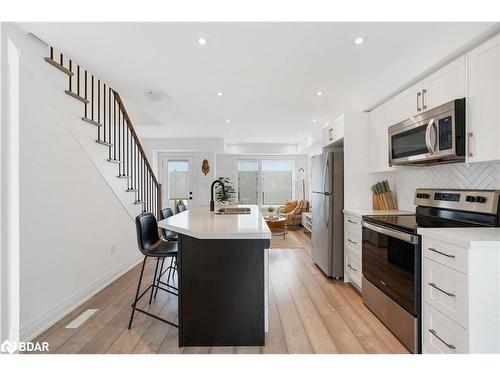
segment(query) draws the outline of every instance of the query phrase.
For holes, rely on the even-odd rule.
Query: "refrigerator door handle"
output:
[[[326,180],[327,172],[329,168],[329,158],[327,153],[326,161],[323,173],[323,191],[326,192],[327,190],[325,184],[326,186]]]

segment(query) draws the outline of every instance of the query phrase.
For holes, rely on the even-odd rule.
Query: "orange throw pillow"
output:
[[[284,205],[284,209],[280,212],[287,213],[288,213],[294,210],[297,206],[298,202],[296,201],[289,201]]]

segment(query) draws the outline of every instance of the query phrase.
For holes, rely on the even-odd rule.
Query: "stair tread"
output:
[[[135,189],[127,189],[126,192],[136,192],[139,190]]]
[[[122,164],[122,161],[114,159],[105,159],[109,162],[118,164]]]
[[[44,60],[50,64],[55,67],[69,76],[73,76],[74,74],[75,73],[66,68],[62,65],[49,57],[45,57]]]
[[[104,141],[98,140],[95,141],[95,142],[102,145],[106,146],[111,147],[114,145],[112,144]]]
[[[98,122],[85,117],[81,117],[82,121],[86,122],[93,125],[100,127],[104,126]]]
[[[123,175],[118,175],[117,178],[129,179],[130,177],[131,176]]]
[[[86,104],[90,103],[89,102],[89,100],[88,100],[83,97],[69,90],[65,90],[65,93],[70,96]]]
[[[134,204],[143,204],[146,202],[144,201],[135,201]]]

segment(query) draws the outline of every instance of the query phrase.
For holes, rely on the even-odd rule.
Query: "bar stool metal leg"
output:
[[[163,273],[163,269],[164,265],[165,257],[163,257],[161,263],[159,275],[156,281],[156,285],[159,286],[161,277],[162,277]],[[154,295],[154,299],[156,299],[157,298],[158,288],[154,288],[156,289]]]
[[[141,272],[137,289],[136,294],[133,305],[132,306],[132,311],[130,320],[128,328],[129,330],[131,327],[135,311],[136,305],[138,298],[140,290],[142,279],[146,262],[147,258],[147,256],[145,256],[143,262]]]
[[[156,266],[155,268],[155,272],[152,283],[151,288],[151,292],[149,302],[150,305],[152,303],[152,299],[153,297],[154,291],[156,284],[155,284],[156,282],[158,270],[160,259],[161,258],[157,258]]]

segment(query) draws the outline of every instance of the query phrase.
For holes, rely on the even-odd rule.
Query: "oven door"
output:
[[[420,253],[419,236],[382,227],[363,221],[362,226],[362,272],[364,277],[413,316],[418,317],[420,309]]]

